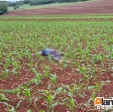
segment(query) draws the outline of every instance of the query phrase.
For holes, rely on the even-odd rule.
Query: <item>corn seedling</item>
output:
[[[22,100],[20,96],[20,95],[24,95],[27,96],[30,103],[32,106],[32,98],[31,93],[31,89],[30,89],[26,86],[21,86],[23,87],[19,87],[13,90],[5,90],[5,92],[12,94],[17,94],[18,98],[21,100]],[[17,104],[19,104],[22,102],[20,101],[21,102]],[[17,105],[17,107],[18,107],[18,106]]]
[[[50,73],[50,69],[49,66],[45,66],[44,69],[44,75],[45,77],[49,77]]]
[[[75,100],[72,98],[67,98],[67,101],[66,106],[70,108],[72,112],[74,112],[76,109],[75,104]]]
[[[5,69],[3,74],[3,78],[4,77],[8,78],[9,76],[9,71],[10,73],[9,69]]]
[[[21,87],[20,88],[19,96],[21,94],[27,96],[30,103],[31,106],[32,104],[32,98],[31,93],[31,89],[27,88],[29,87],[23,86]]]
[[[31,80],[31,82],[35,82],[37,86],[41,81],[42,75],[40,73],[39,74],[35,68],[32,68],[33,73],[35,73],[36,77]]]
[[[0,93],[0,103],[10,101],[4,94]]]
[[[50,81],[56,86],[57,81],[56,80],[56,74],[50,74]]]
[[[56,95],[60,93],[62,90],[62,88],[58,88],[54,91],[52,92],[51,88],[50,90],[50,86],[49,84],[48,90],[44,90],[39,94],[43,95],[40,97],[44,99],[44,101],[43,105],[46,105],[48,108],[49,112],[53,112],[53,108],[59,104],[60,104],[60,102],[56,100],[55,102]]]
[[[75,85],[72,85],[72,87],[68,85],[64,87],[66,90],[68,94],[68,98],[67,98],[63,101],[67,102],[65,103],[67,107],[69,107],[70,108],[72,112],[74,112],[76,107],[75,106],[75,101],[73,97],[75,96],[75,92],[77,87],[76,83]],[[77,105],[77,100],[76,103]]]
[[[91,100],[93,103],[96,96],[96,94],[93,90],[91,97],[84,105],[84,106],[89,107],[91,106]]]
[[[28,112],[33,112],[31,109],[29,110],[26,111]]]

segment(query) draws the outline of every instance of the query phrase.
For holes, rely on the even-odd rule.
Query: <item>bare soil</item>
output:
[[[34,9],[28,10],[13,11],[9,11],[6,15],[7,16],[28,16],[43,15],[60,15],[64,14],[62,15],[69,14],[113,14],[113,0],[99,0],[97,1],[87,2],[74,4],[62,6],[58,6],[47,8]]]
[[[76,66],[70,65],[69,64],[66,68],[62,69],[62,66],[57,63],[51,63],[51,61],[45,60],[43,61],[37,61],[37,70],[39,73],[43,73],[44,71],[43,65],[44,67],[45,65],[50,67],[50,73],[58,75],[57,76],[57,87],[61,87],[62,84],[68,85],[69,84],[78,84],[79,80],[84,76],[82,75],[80,75],[76,70]],[[11,76],[7,78],[3,78],[0,82],[0,89],[3,90],[11,90],[15,89],[19,86],[27,82],[32,78],[36,76],[31,72],[31,71],[28,65],[29,61],[25,59],[21,63],[22,68],[20,70],[18,76],[12,75]],[[101,88],[100,95],[101,96],[106,98],[111,97],[113,96],[113,92],[111,88],[113,88],[113,80],[112,71],[110,71],[102,74],[96,73],[97,77],[96,82],[99,82],[109,80],[112,82],[105,85]],[[25,96],[23,96],[23,100],[16,112],[25,112],[29,109],[32,109],[33,112],[37,112],[42,109],[43,110],[47,111],[48,110],[46,106],[42,105],[43,99],[41,99],[38,101],[37,102],[37,109],[34,105],[30,105],[29,102]],[[49,84],[50,84],[50,79],[46,78],[43,78],[39,86],[34,85],[36,84],[31,84],[29,88],[33,89],[31,90],[32,94],[36,93],[36,91],[40,90],[47,89]],[[17,95],[13,94],[4,93],[9,100],[10,98],[10,105],[13,105],[15,108],[19,100],[17,97]],[[99,112],[95,110],[94,109],[93,102],[91,102],[92,107],[90,108],[82,107],[84,106],[77,107],[75,112]],[[86,103],[86,102],[91,96],[91,90],[90,92],[87,90],[83,90],[83,93],[84,91],[86,95],[84,99],[81,98],[77,96],[77,97],[74,98],[76,99],[78,103]],[[69,111],[72,112],[64,105],[59,105],[54,108],[54,112],[65,112]],[[2,104],[0,104],[0,112],[8,112],[6,106]],[[90,79],[89,84],[90,85],[95,85],[95,81],[92,80],[94,79]],[[61,99],[65,98],[65,95],[61,94],[62,95],[57,96],[57,99]],[[3,66],[0,66],[0,70],[3,70]],[[54,85],[53,87],[53,91],[55,89]],[[85,84],[85,81],[81,82]],[[37,93],[36,95],[38,95]]]

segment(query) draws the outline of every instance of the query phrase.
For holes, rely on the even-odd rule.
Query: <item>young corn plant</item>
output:
[[[8,68],[12,63],[12,62],[8,56],[5,60],[4,69],[8,69]]]
[[[0,103],[10,101],[4,94],[0,93]]]
[[[1,76],[8,78],[10,74],[10,73],[9,69],[5,69],[3,72],[3,75]]]
[[[27,65],[29,65],[31,70],[35,69],[34,68],[33,69],[34,65],[32,60],[29,61],[31,62]]]
[[[22,102],[22,99],[20,99],[20,97],[18,96],[18,94],[20,94],[21,90],[19,89],[19,87],[13,90],[5,90],[4,92],[9,93],[9,94],[17,94],[18,97],[19,99],[19,101],[18,104],[16,105],[16,108],[14,109],[12,105],[12,107],[11,110],[15,110],[15,109],[18,109],[20,105],[20,103]],[[12,111],[13,112],[13,111]],[[14,112],[15,112],[15,111]]]
[[[91,95],[91,98],[83,105],[86,106],[88,109],[90,107],[91,109],[91,102],[94,102],[95,97],[96,99],[96,94],[94,90]]]
[[[11,64],[12,63],[9,57],[8,56],[5,60],[4,69],[3,73],[3,77],[4,77],[8,78],[10,73],[10,70],[8,68]]]
[[[5,90],[4,92],[11,94],[18,94],[16,93],[20,92],[20,90],[18,86],[16,89],[12,90]]]
[[[79,96],[79,97],[84,99],[85,97],[85,91],[87,87],[87,84],[86,84],[79,82],[79,84],[77,84],[76,91],[77,96]]]
[[[101,88],[103,85],[104,87],[105,82],[103,81],[99,82],[96,82],[95,84],[95,88],[99,93]]]
[[[67,101],[66,106],[70,108],[72,112],[75,112],[76,107],[75,106],[75,102],[74,98],[70,97],[71,98],[67,98]]]
[[[4,103],[6,106],[5,111],[10,112],[16,112],[15,108],[13,108],[15,107],[9,104],[5,103]]]
[[[56,86],[57,83],[56,78],[56,74],[50,74],[50,81]]]
[[[75,104],[75,100],[74,99],[75,93],[77,86],[75,83],[73,86],[72,84],[72,87],[68,85],[64,87],[66,90],[68,94],[68,98],[67,98],[64,100],[66,105],[66,106],[70,108],[72,112],[74,112],[76,108]],[[77,100],[76,103],[77,105]]]
[[[79,70],[80,70],[80,73],[84,75],[85,77],[87,73],[87,69],[84,65],[83,63],[82,65]]]
[[[38,73],[36,69],[34,68],[32,68],[33,74],[34,72],[36,76],[30,80],[27,84],[27,86],[28,86],[33,83],[36,83],[34,84],[39,85],[41,81],[42,77],[41,73]]]
[[[91,76],[87,75],[87,69],[84,65],[83,63],[81,67],[80,64],[78,69],[77,70],[84,76],[83,80],[84,78],[89,84],[90,77]]]
[[[20,91],[18,95],[19,98],[20,96],[20,94],[27,96],[28,99],[30,103],[31,106],[32,104],[32,98],[33,100],[31,93],[31,89],[30,89],[26,86],[22,86],[21,88],[20,86]]]
[[[92,63],[96,64],[97,63],[102,61],[102,56],[100,55],[94,54],[92,57]]]
[[[15,112],[15,110],[13,106],[8,104],[9,101],[10,103],[10,101],[4,94],[0,93],[0,104],[2,104],[6,105],[6,109],[5,110],[9,112]]]
[[[13,68],[14,68],[18,71],[20,69],[20,65],[19,61],[13,58],[12,59],[12,64]]]
[[[19,52],[18,50],[18,54],[19,58],[23,58],[24,56],[24,52],[21,48]]]
[[[37,87],[40,83],[41,81],[42,80],[38,77],[35,77],[31,79],[26,85],[26,86],[30,86],[31,84],[35,83]]]
[[[31,89],[30,89],[26,86],[21,86],[19,87],[15,88],[17,89],[11,90],[5,90],[4,92],[12,94],[17,94],[18,98],[18,99],[22,100],[22,97],[19,95],[23,95],[27,96],[28,99],[30,103],[31,106],[32,104],[32,100]],[[21,103],[21,101],[19,101],[18,105]],[[18,107],[20,106],[17,106],[17,108]]]
[[[54,91],[51,90],[50,86],[49,84],[48,90],[45,90],[41,91],[40,95],[41,93],[41,97],[40,98],[44,99],[44,102],[42,104],[47,106],[48,108],[48,112],[53,112],[54,107],[58,105],[59,104],[61,103],[57,100],[55,101],[56,96],[58,93],[59,95],[62,90],[62,88],[58,88]]]
[[[44,75],[45,77],[49,77],[50,73],[50,69],[49,66],[45,66],[44,69]]]
[[[12,74],[17,76],[18,78],[18,73],[16,69],[17,68],[13,68],[11,71]]]
[[[68,93],[69,98],[70,97],[74,97],[75,96],[74,92],[75,93],[77,86],[76,84],[74,84],[65,86],[64,87]]]

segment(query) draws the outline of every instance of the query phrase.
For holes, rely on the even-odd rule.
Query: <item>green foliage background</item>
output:
[[[33,5],[40,5],[53,3],[60,2],[58,3],[69,2],[75,2],[84,1],[88,1],[86,0],[25,0],[21,1],[17,1],[16,3],[14,2],[10,2],[8,3],[10,7],[11,6],[15,6],[17,4],[21,5],[25,4],[29,4],[30,6]]]
[[[0,15],[5,14],[3,13],[7,13],[8,9],[7,8],[7,4],[5,3],[0,3]]]

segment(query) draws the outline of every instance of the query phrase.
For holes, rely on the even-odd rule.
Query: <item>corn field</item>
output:
[[[77,112],[84,111],[91,112],[96,111],[94,107],[94,101],[95,97],[99,96],[106,97],[112,97],[113,93],[112,90],[113,82],[113,16],[90,16],[74,16],[62,16],[28,17],[0,17],[0,105],[0,109],[3,112],[67,112]],[[64,63],[60,64],[50,60],[45,59],[44,57],[40,55],[40,51],[46,48],[52,48],[65,53],[64,60],[70,59],[73,63],[69,64]]]

